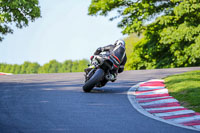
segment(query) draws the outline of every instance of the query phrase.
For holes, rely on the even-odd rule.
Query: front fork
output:
[[[95,72],[96,70],[96,68],[87,67],[89,68],[85,69],[85,76],[84,74],[85,78],[85,82],[87,82],[92,76]]]

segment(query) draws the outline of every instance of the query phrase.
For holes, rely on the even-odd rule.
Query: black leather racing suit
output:
[[[106,51],[104,52],[108,52],[107,54],[111,55],[112,58],[114,58],[112,59],[116,61],[116,65],[115,65],[117,68],[118,69],[114,72],[119,73],[120,73],[124,71],[124,65],[126,64],[127,58],[125,51],[125,48],[121,47],[123,46],[117,45],[118,46],[114,45],[110,44],[112,45],[106,45],[108,46],[98,48],[95,52],[94,55],[99,55],[100,53]]]

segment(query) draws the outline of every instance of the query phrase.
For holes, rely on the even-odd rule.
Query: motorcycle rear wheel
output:
[[[83,86],[83,91],[86,92],[90,92],[95,86],[103,77],[104,75],[104,71],[101,69],[97,69],[93,76],[87,81],[86,82]]]

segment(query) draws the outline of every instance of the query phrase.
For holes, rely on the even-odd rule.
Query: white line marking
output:
[[[152,105],[165,103],[178,102],[176,99],[163,99],[165,100],[161,100],[149,102],[143,103],[139,103],[141,106]]]
[[[178,111],[163,113],[154,113],[154,115],[160,117],[167,116],[180,115],[192,113],[196,113],[194,111],[190,110],[180,110],[182,111]]]
[[[183,108],[185,108],[181,106],[177,106],[175,107],[168,107],[154,108],[146,109],[144,110],[151,111],[164,110],[176,109]]]
[[[200,116],[199,115],[188,117],[186,117],[173,119],[168,119],[174,122],[179,123],[187,122],[195,120],[200,120]]]
[[[145,92],[138,94],[134,94],[137,95],[148,95],[157,94],[161,94],[168,93],[168,89],[160,89],[162,90],[157,90],[146,92]]]
[[[147,90],[160,89],[164,88],[166,87],[160,86],[141,86],[143,87],[137,86],[141,88],[138,89],[143,90]]]
[[[200,125],[195,125],[194,127],[198,129],[200,129]]]
[[[137,101],[144,100],[151,100],[164,98],[172,98],[172,96],[166,96],[162,97],[158,97],[148,98],[137,98]]]
[[[164,82],[164,80],[160,79],[153,79],[151,80],[146,81],[148,82],[155,81]]]

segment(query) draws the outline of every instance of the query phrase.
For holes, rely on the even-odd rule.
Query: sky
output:
[[[117,24],[120,20],[109,21],[109,17],[97,16],[87,16],[88,8],[90,4],[91,0],[59,0],[55,2],[55,0],[39,0],[41,9],[41,17],[34,22],[29,23],[29,26],[22,29],[18,29],[14,28],[14,34],[12,34],[5,36],[3,42],[0,42],[0,63],[17,64],[23,64],[24,61],[37,62],[42,65],[49,62],[51,60],[55,59],[60,62],[64,62],[64,61],[69,59],[74,60],[85,59],[89,59],[90,57],[98,47],[103,46],[114,43],[118,39],[124,38],[121,32],[121,28],[117,28]]]

